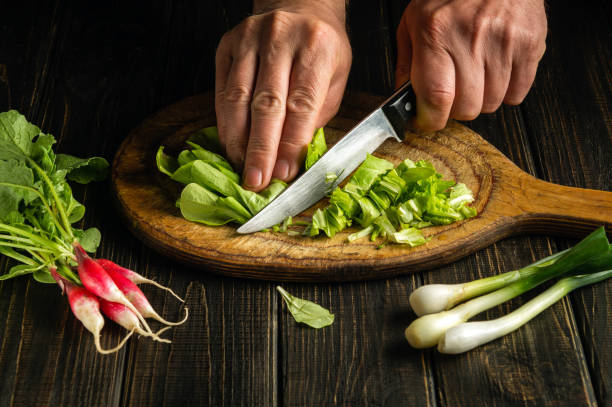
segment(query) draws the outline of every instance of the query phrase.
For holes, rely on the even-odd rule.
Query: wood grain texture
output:
[[[112,181],[119,206],[133,232],[153,248],[184,262],[233,276],[296,281],[335,281],[380,278],[436,267],[456,260],[509,235],[529,232],[583,236],[601,224],[612,227],[612,193],[592,190],[582,190],[553,184],[538,180],[522,171],[484,139],[464,126],[453,122],[440,132],[424,134],[407,133],[404,143],[387,141],[376,151],[376,155],[398,164],[404,159],[427,159],[447,178],[463,182],[473,191],[475,198],[473,205],[480,214],[475,218],[445,226],[426,228],[423,233],[431,239],[426,245],[411,249],[401,245],[388,245],[378,250],[378,243],[365,239],[347,244],[347,236],[355,230],[348,228],[331,239],[321,238],[314,239],[264,232],[247,235],[236,234],[234,226],[210,227],[183,220],[174,204],[178,197],[164,188],[165,178],[156,170],[154,157],[158,147],[162,144],[178,150],[182,140],[201,127],[214,124],[213,95],[206,94],[181,101],[157,113],[132,132],[121,146],[113,162]],[[380,98],[349,95],[340,113],[325,128],[331,145],[356,123],[365,106],[375,107]],[[307,220],[312,213],[311,209],[295,218]],[[352,106],[360,106],[357,112],[352,111]],[[326,205],[325,200],[314,207]]]
[[[541,178],[567,185],[612,191],[612,117],[610,108],[612,104],[612,31],[610,27],[610,5],[606,2],[596,2],[587,10],[570,2],[562,6],[550,8],[548,48],[536,81],[536,85],[521,108],[529,125],[532,149]],[[612,325],[609,320],[612,313],[612,282],[607,282],[576,291],[570,295],[572,311],[581,341],[597,401],[600,406],[612,406]],[[574,242],[556,239],[557,247],[562,249],[570,246]]]

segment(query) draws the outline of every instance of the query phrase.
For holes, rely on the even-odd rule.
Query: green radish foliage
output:
[[[83,230],[76,228],[72,225],[82,219],[85,212],[85,207],[74,198],[68,180],[84,184],[104,179],[108,175],[109,165],[105,159],[98,157],[83,159],[64,154],[55,154],[52,147],[56,140],[52,135],[44,133],[16,110],[0,113],[0,254],[10,257],[19,263],[0,276],[0,280],[31,274],[38,282],[55,283],[49,272],[49,267],[57,267],[59,273],[70,269],[65,265],[74,265],[73,242],[78,241],[84,249],[91,252],[95,251],[100,242],[100,232],[94,228]],[[74,281],[76,276],[63,274],[68,279]]]

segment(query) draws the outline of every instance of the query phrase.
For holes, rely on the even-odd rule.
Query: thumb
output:
[[[412,48],[411,41],[407,25],[406,13],[405,13],[401,20],[396,33],[397,47],[397,59],[395,75],[395,88],[398,88],[410,79],[410,75],[412,59]]]

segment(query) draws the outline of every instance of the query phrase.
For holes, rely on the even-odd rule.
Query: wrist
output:
[[[302,0],[255,0],[253,7],[253,14],[262,14],[278,10],[286,11],[306,15],[314,16],[342,31],[346,31],[345,25],[346,19],[346,15],[345,0],[328,0],[324,1]]]

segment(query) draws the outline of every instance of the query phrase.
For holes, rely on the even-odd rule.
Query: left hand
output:
[[[439,130],[445,126],[449,118],[461,120],[472,120],[482,112],[494,112],[503,102],[512,105],[519,104],[525,97],[533,82],[539,61],[544,54],[547,23],[543,0],[412,0],[404,12],[397,32],[398,54],[396,74],[396,87],[411,79],[417,98],[417,126],[425,130]]]

